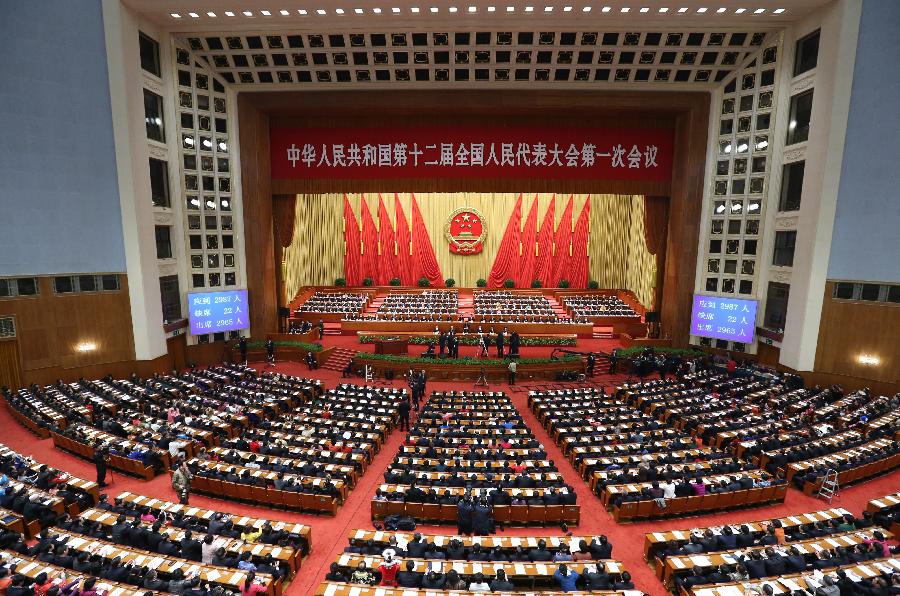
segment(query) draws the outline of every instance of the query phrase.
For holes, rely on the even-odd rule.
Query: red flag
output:
[[[543,287],[550,287],[553,271],[553,243],[555,208],[555,194],[554,194],[544,216],[538,236],[537,245],[537,253],[532,278],[541,280]]]
[[[399,276],[403,285],[414,285],[421,275],[416,266],[417,262],[413,257],[411,251],[411,244],[410,229],[398,194],[395,192],[395,206],[396,228],[395,233],[397,248],[397,258],[399,270]]]
[[[587,288],[589,268],[589,256],[588,251],[590,220],[590,196],[588,196],[578,218],[575,228],[572,244],[572,255],[570,267],[571,273],[569,280],[572,288],[582,289]]]
[[[537,223],[537,195],[535,195],[527,217],[522,235],[521,249],[518,269],[516,279],[516,283],[517,287],[524,288],[530,287],[531,283],[535,278],[534,273],[535,260]]]
[[[360,269],[360,231],[357,219],[353,211],[346,193],[344,196],[344,236],[345,242],[344,265],[344,276],[348,286],[357,285],[361,282]]]
[[[572,222],[573,200],[573,196],[570,196],[556,231],[554,242],[553,271],[551,282],[554,287],[558,287],[559,281],[563,279],[569,279],[570,273],[569,267],[571,259]]]
[[[379,193],[378,219],[379,223],[379,252],[377,284],[382,285],[386,285],[392,279],[398,276],[399,271],[395,243],[395,234],[387,211],[381,195]]]
[[[377,231],[371,213],[363,195],[361,199],[362,241],[362,254],[360,272],[361,278],[371,278],[373,282],[377,280],[378,254],[378,242]]]
[[[520,238],[522,194],[520,194],[510,217],[502,240],[487,281],[490,288],[501,288],[506,279],[516,279],[516,270],[519,263]]]
[[[434,250],[432,245],[415,197],[413,193],[412,198],[412,233],[414,254],[421,272],[421,277],[427,278],[431,283],[431,287],[443,287],[444,283],[442,278],[440,268],[435,256]]]

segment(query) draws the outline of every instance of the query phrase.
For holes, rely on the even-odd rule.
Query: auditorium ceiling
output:
[[[220,0],[123,0],[126,4],[168,31],[197,58],[206,61],[224,81],[241,90],[380,88],[500,87],[505,88],[637,88],[697,90],[713,88],[761,48],[772,42],[782,28],[828,2],[824,0],[563,0],[463,0],[459,2],[402,0],[285,0],[281,1],[251,0],[224,3]]]

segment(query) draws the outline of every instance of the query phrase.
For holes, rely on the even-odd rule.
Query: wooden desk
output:
[[[660,532],[645,533],[644,550],[644,558],[649,561],[654,556],[656,551],[669,542],[674,541],[684,544],[690,540],[691,533],[696,531],[703,532],[708,528],[704,527],[687,530],[672,530]],[[798,514],[781,518],[779,520],[783,528],[791,528],[821,521],[829,521],[851,513],[841,507],[814,512]],[[731,527],[735,534],[739,534],[741,525],[747,525],[752,533],[764,532],[770,520],[747,522],[743,524],[732,524]],[[718,536],[721,532],[721,526],[709,526],[714,535]]]
[[[58,574],[64,574],[70,581],[76,579],[87,579],[87,577],[72,570],[47,563],[10,551],[2,550],[0,554],[0,559],[4,563],[9,564],[17,561],[15,572],[32,579],[36,578],[40,573],[45,572],[51,578]],[[144,596],[148,590],[135,586],[113,582],[98,577],[94,589],[104,592],[104,596]]]
[[[472,593],[467,590],[442,590],[382,587],[383,586],[369,586],[357,584],[347,584],[327,581],[320,584],[316,589],[315,596],[467,596]],[[587,592],[563,592],[542,590],[538,592],[493,592],[497,594],[524,596],[570,596],[582,594],[587,594]],[[589,592],[592,594],[601,594],[607,596],[641,596],[642,592],[638,590],[623,591],[606,590]]]
[[[197,519],[202,519],[208,522],[218,512],[180,504],[135,494],[128,492],[120,493],[117,498],[141,507],[147,507],[153,511],[166,512],[170,514],[182,512],[185,516]],[[252,529],[260,530],[267,523],[276,530],[284,530],[292,534],[298,535],[305,540],[307,546],[311,548],[311,527],[303,524],[242,516],[241,518],[227,513],[236,527],[243,530]]]
[[[394,354],[396,355],[407,354],[408,350],[408,339],[382,339],[374,342],[375,354]]]
[[[761,594],[761,584],[771,585],[775,595],[790,594],[796,591],[806,589],[806,580],[812,577],[811,573],[807,572],[802,574],[797,573],[761,580],[750,580],[743,582],[737,582],[718,584],[714,586],[704,585],[680,592],[692,596],[741,596],[751,589]],[[870,578],[875,577],[882,573],[900,573],[900,560],[894,558],[874,560],[864,564],[855,564],[838,567],[831,567],[826,570],[830,573],[840,569],[863,578]],[[811,587],[811,592],[815,591],[819,584],[815,582]]]

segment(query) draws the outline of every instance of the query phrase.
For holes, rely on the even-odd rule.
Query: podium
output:
[[[389,339],[379,340],[374,343],[375,353],[377,354],[381,354],[404,355],[408,353],[408,340],[396,338],[398,339]]]

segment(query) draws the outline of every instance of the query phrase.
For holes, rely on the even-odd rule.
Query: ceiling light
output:
[[[605,6],[602,8],[602,12],[607,13],[611,11],[611,7],[607,6]]]
[[[641,13],[645,13],[649,12],[649,8],[645,7],[640,8],[640,10]]]
[[[732,203],[731,207],[731,211],[734,212],[740,212],[742,208],[742,204],[739,202],[735,203]]]
[[[94,342],[86,341],[82,341],[75,346],[75,350],[79,352],[89,352],[93,351],[97,349],[97,344]]]
[[[229,17],[234,17],[235,15],[235,13],[231,11],[225,11],[225,15]]]
[[[494,12],[496,11],[496,7],[494,6],[488,6],[487,8],[487,12]]]
[[[769,144],[767,140],[762,140],[758,142],[757,142],[755,146],[758,151],[759,151],[763,150],[767,148]]]
[[[280,14],[283,16],[289,16],[290,12],[288,10],[282,9],[281,11],[280,9]]]
[[[755,201],[749,203],[748,207],[748,211],[751,212],[755,212],[759,210],[760,208],[760,203]]]
[[[170,16],[173,18],[181,18],[181,15],[178,13],[170,13]]]
[[[392,13],[397,14],[401,13],[400,12],[400,8],[398,7],[392,7]]]
[[[534,8],[531,6],[526,6],[525,8],[525,12],[533,12]]]
[[[719,7],[716,12],[720,14],[726,12],[727,9],[723,7]]]
[[[364,12],[362,8],[355,8],[354,10],[355,14],[363,14],[363,12]]]
[[[724,151],[725,154],[730,154],[732,150],[732,146],[730,143],[725,146]]]
[[[216,18],[217,16],[215,12],[210,11],[206,13],[208,17]]]
[[[474,13],[477,11],[477,7],[475,6],[469,6],[468,8],[468,12],[473,13]]]
[[[551,6],[547,6],[544,8],[544,12],[552,12],[554,9],[555,8]]]
[[[515,11],[515,7],[513,6],[507,6],[506,9],[507,12],[513,12]]]
[[[796,127],[797,125],[797,121],[795,120],[791,120],[789,123],[789,130],[793,131]]]
[[[243,11],[243,13],[242,14],[247,17],[252,17],[253,14],[252,11]]]
[[[630,10],[630,8],[628,7],[622,7],[620,10],[621,13],[628,13]]]
[[[417,7],[411,7],[410,10],[412,13],[416,13],[416,14],[420,12],[420,9]]]
[[[192,12],[188,13],[190,17],[195,18],[199,18],[199,14],[198,14],[195,12]]]
[[[457,11],[457,7],[453,6],[452,6],[448,8],[448,11],[451,13],[456,13]]]
[[[381,8],[375,7],[377,8],[373,8],[372,11],[375,14],[381,14],[382,11]]]
[[[260,11],[263,16],[271,16],[271,12],[267,10],[262,10]]]
[[[659,9],[659,13],[667,13],[669,9],[666,7],[660,7]]]
[[[322,16],[326,15],[326,10],[322,9],[317,9],[316,12],[318,15]]]
[[[758,8],[754,10],[754,14],[760,14],[764,13],[766,9],[764,8]]]
[[[299,9],[298,11],[301,16],[305,16],[308,15],[308,11],[305,9]]]
[[[582,10],[584,12],[591,12],[592,8],[593,7],[588,6],[584,6]],[[606,8],[608,8],[607,6]]]
[[[436,13],[439,11],[438,7],[431,7],[429,12]]]
[[[564,12],[570,12],[572,11],[572,7],[570,6],[566,6],[563,8]]]
[[[677,11],[681,14],[686,13],[689,9],[686,7],[682,7]]]
[[[738,145],[738,152],[741,153],[746,152],[748,148],[749,147],[747,143],[742,143]]]
[[[735,11],[736,14],[741,14],[747,11],[746,10],[745,8],[737,8]]]
[[[344,9],[340,8],[336,8],[338,9],[335,9],[335,13],[339,15],[343,15],[345,13]]]
[[[781,14],[785,12],[785,9],[783,8],[778,8],[773,11],[774,14]]]
[[[698,13],[702,14],[707,12],[709,8],[703,7],[697,9],[697,13]]]
[[[220,151],[225,151],[227,150],[227,146],[226,142],[222,141],[219,141],[218,143],[218,147]]]

